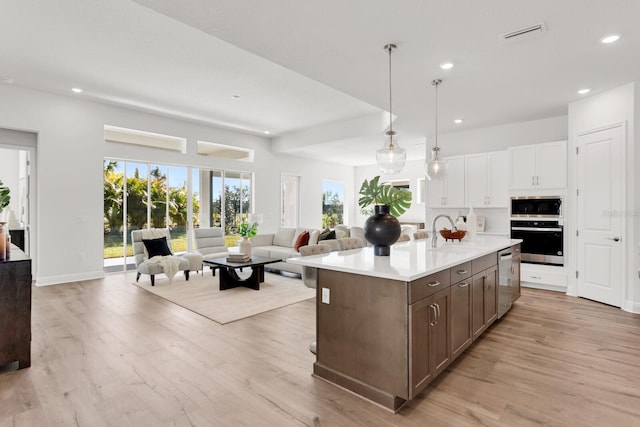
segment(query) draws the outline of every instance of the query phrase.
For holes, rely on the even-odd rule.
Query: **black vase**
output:
[[[375,205],[375,214],[367,219],[364,225],[364,235],[366,240],[370,243],[374,245],[374,255],[379,256],[390,256],[390,246],[397,241],[401,233],[401,227],[399,222],[394,216],[390,214],[388,205]]]

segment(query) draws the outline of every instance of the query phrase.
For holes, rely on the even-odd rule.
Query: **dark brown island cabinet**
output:
[[[32,284],[31,265],[31,260],[25,253],[16,246],[12,244],[9,259],[0,262],[0,367],[17,361],[19,369],[29,367],[31,362],[31,288]]]
[[[498,317],[497,253],[491,253],[420,279],[408,282],[324,269],[318,269],[317,326],[317,359],[313,370],[315,375],[355,392],[393,411],[397,411],[406,402],[416,397],[439,374],[483,333]],[[321,302],[321,288],[329,289],[332,303],[327,305]],[[512,268],[512,275],[519,274],[519,266]],[[513,295],[514,301],[519,295],[519,287]]]

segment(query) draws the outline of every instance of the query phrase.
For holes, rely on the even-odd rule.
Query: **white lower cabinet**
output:
[[[560,266],[553,266],[525,263],[521,263],[521,286],[535,288],[560,291],[564,292],[566,291],[568,279],[566,269]]]

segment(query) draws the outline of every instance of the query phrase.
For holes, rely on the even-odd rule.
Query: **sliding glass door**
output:
[[[251,209],[253,174],[244,172],[224,171],[116,160],[105,160],[103,165],[104,181],[104,267],[107,272],[136,268],[131,241],[131,231],[146,228],[170,228],[172,249],[176,254],[192,249],[190,230],[202,226],[223,228],[228,245],[235,245],[240,222],[246,221]]]

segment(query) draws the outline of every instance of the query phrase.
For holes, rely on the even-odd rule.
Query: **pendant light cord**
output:
[[[441,82],[441,80],[434,80],[433,83],[435,86],[435,146],[437,149],[438,145],[438,87]]]
[[[392,137],[393,133],[392,124],[392,78],[391,59],[391,55],[392,51],[395,46],[390,44],[389,46],[388,44],[389,60],[389,105],[390,127],[389,126],[390,133],[390,144],[392,144]]]

